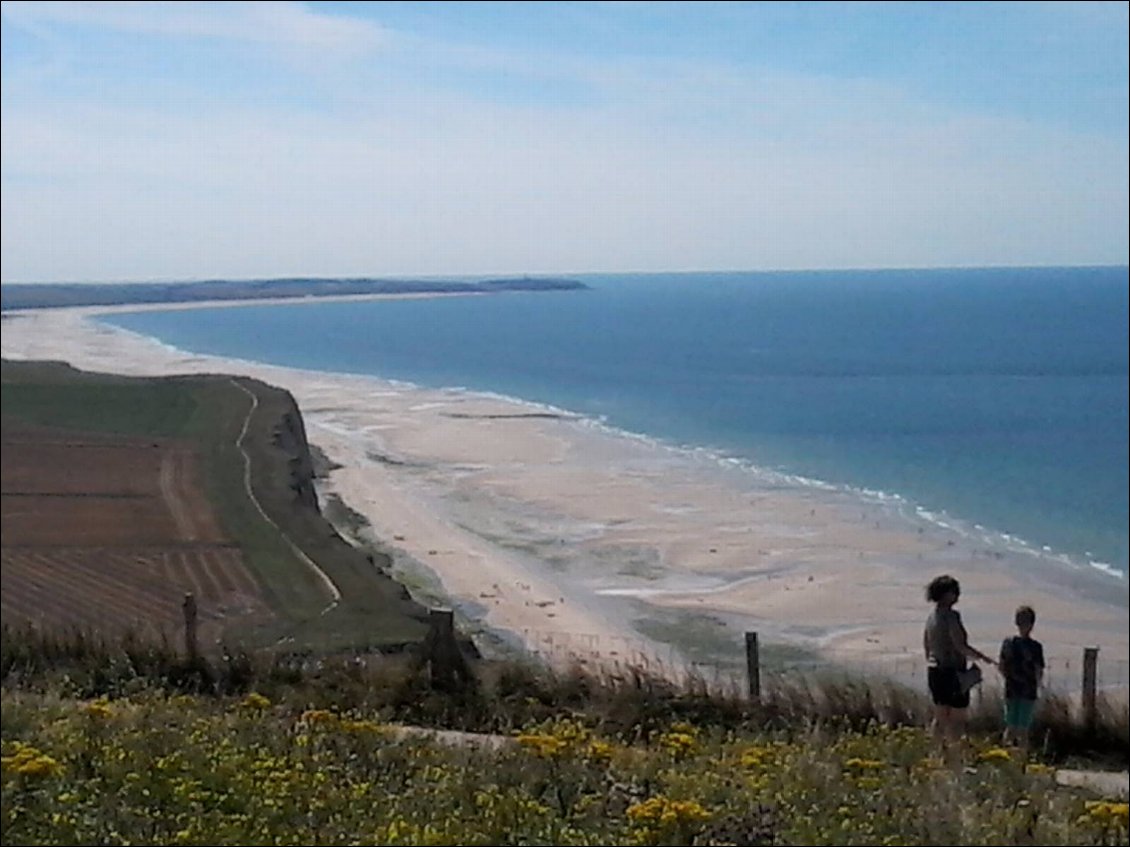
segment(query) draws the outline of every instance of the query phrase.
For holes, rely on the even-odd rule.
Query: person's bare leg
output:
[[[943,748],[946,737],[948,717],[948,707],[935,704],[932,723],[931,727],[932,735],[939,748]]]
[[[949,706],[937,705],[935,715],[934,737],[940,748],[944,760],[950,764],[956,764],[956,758],[957,752],[955,743],[959,735],[958,719],[957,710]]]
[[[963,758],[966,735],[966,708],[952,708],[950,724],[950,745],[956,761],[960,763]]]
[[[1026,728],[1019,728],[1013,731],[1014,740],[1018,748],[1020,759],[1022,763],[1027,763],[1029,756],[1029,730]]]

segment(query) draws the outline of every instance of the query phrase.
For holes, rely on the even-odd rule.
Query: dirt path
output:
[[[246,493],[261,516],[277,531],[294,554],[314,572],[332,598],[329,604],[319,614],[324,616],[339,604],[342,596],[340,590],[329,576],[292,541],[289,537],[265,511],[253,493],[251,481],[251,459],[243,445],[252,417],[258,406],[258,397],[234,378],[229,381],[237,388],[251,398],[251,404],[236,442],[244,462],[244,483]]]
[[[387,728],[396,740],[419,739],[446,746],[465,747],[495,751],[501,750],[516,744],[516,737],[496,734],[434,729],[409,725],[392,725]],[[1058,769],[1055,773],[1056,784],[1068,788],[1081,788],[1103,798],[1126,800],[1130,789],[1130,775],[1125,771],[1101,771]]]
[[[1126,771],[1096,771],[1063,769],[1056,771],[1056,782],[1061,786],[1082,788],[1104,797],[1120,799],[1125,802],[1130,792],[1130,774]]]
[[[198,539],[199,534],[190,509],[181,494],[181,488],[185,475],[183,471],[188,457],[180,450],[172,449],[163,452],[160,465],[159,484],[162,496],[176,525],[179,538],[184,541],[194,541]]]

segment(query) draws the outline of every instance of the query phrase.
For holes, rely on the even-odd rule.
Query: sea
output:
[[[318,371],[364,374],[419,385],[501,396],[582,417],[594,427],[649,441],[786,485],[892,504],[898,512],[1002,549],[1103,574],[1125,603],[1128,566],[1128,267],[614,274],[576,274],[587,290],[358,302],[306,302],[300,307],[274,305],[106,315],[98,320],[152,337],[181,350]]]

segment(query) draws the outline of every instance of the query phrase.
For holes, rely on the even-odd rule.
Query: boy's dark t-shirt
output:
[[[1006,686],[1005,695],[1010,699],[1036,700],[1040,673],[1045,667],[1042,645],[1034,639],[1017,635],[1005,639],[1001,646],[1000,659],[1000,667],[1004,674]]]

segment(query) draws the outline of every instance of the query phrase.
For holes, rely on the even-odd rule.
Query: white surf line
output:
[[[251,484],[251,460],[243,445],[251,419],[258,405],[258,399],[256,394],[240,384],[234,377],[229,382],[251,397],[253,403],[246,416],[236,444],[244,459],[244,474],[245,490],[261,516],[277,531],[296,556],[315,572],[333,599],[318,615],[323,616],[336,607],[341,601],[341,592],[329,576],[308,556],[302,551],[264,510],[255,496]]]

